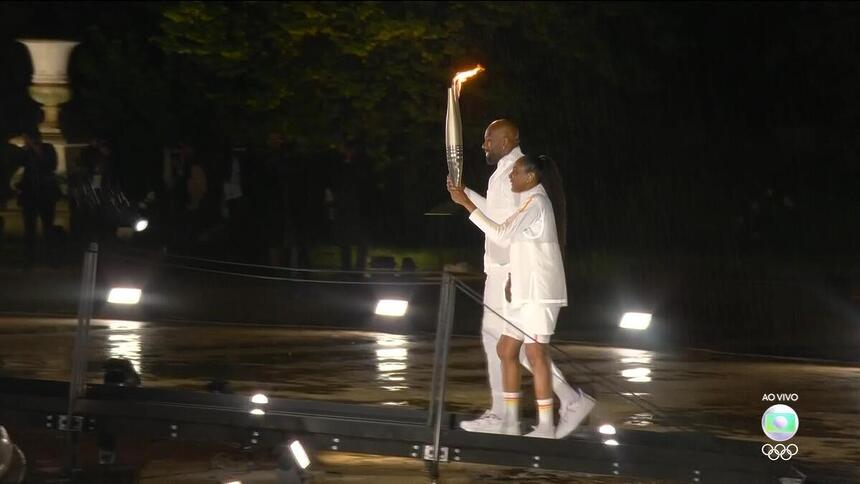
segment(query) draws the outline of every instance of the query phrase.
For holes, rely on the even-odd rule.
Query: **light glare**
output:
[[[139,303],[141,295],[141,290],[136,288],[112,288],[109,293],[107,301],[114,304],[127,304],[131,305]]]
[[[627,364],[651,364],[651,357],[630,357],[628,358],[622,358],[620,362]]]
[[[268,404],[269,401],[267,396],[263,394],[259,393],[254,395],[253,395],[251,399],[251,402],[255,404],[259,404],[263,405]]]
[[[406,348],[386,348],[382,349],[376,349],[377,358],[380,359],[405,360],[408,356],[408,352]]]
[[[629,382],[644,383],[650,382],[652,381],[651,377],[645,376],[643,377],[636,377],[628,379]]]
[[[651,322],[652,316],[650,313],[629,312],[624,314],[620,322],[620,327],[627,329],[643,330],[648,328]]]
[[[408,302],[404,300],[383,299],[378,302],[375,310],[375,314],[385,316],[401,317],[406,314],[408,306]]]
[[[601,434],[608,435],[615,435],[616,431],[615,427],[609,424],[605,424],[599,427],[599,431]]]
[[[639,378],[646,377],[650,375],[651,370],[647,368],[635,368],[631,369],[622,370],[621,375],[626,378]]]
[[[310,461],[307,454],[299,441],[295,440],[289,444],[289,447],[293,457],[296,462],[302,469],[306,469],[310,465]]]

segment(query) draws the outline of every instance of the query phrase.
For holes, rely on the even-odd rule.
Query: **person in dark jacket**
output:
[[[24,143],[24,171],[18,187],[18,201],[22,211],[24,223],[24,240],[26,261],[29,267],[36,263],[37,227],[37,219],[41,221],[42,234],[45,240],[49,260],[52,264],[56,262],[56,250],[54,221],[56,204],[61,195],[58,181],[55,173],[58,164],[56,151],[52,145],[42,141],[39,132],[28,132],[23,135]]]

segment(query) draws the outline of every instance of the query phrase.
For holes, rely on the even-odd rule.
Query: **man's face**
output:
[[[501,130],[488,127],[485,133],[482,148],[485,152],[486,158],[488,165],[494,165],[498,163],[500,159],[506,155],[509,151],[508,146],[508,140],[502,136]]]

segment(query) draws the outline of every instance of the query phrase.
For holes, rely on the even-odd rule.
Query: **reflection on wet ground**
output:
[[[774,403],[762,401],[763,394],[798,393],[799,399],[791,404],[801,418],[800,430],[795,439],[805,463],[851,479],[860,479],[857,467],[860,462],[860,418],[860,368],[843,364],[735,356],[697,351],[672,353],[561,343],[557,346],[575,359],[573,363],[554,358],[572,382],[585,386],[600,401],[589,423],[594,427],[608,423],[619,429],[663,431],[693,428],[720,436],[765,443],[760,426],[762,412]],[[367,404],[426,407],[432,372],[434,335],[408,336],[348,330],[293,329],[267,326],[172,324],[95,320],[91,332],[89,380],[97,383],[101,377],[101,363],[108,357],[128,358],[140,373],[145,386],[203,391],[207,382],[220,378],[229,381],[237,393],[263,392],[271,396]],[[63,380],[68,378],[75,320],[24,319],[0,319],[0,373],[5,376]],[[449,366],[448,408],[455,411],[479,413],[488,403],[482,347],[478,338],[453,338]],[[386,482],[386,474],[401,476],[423,471],[420,463],[398,459],[321,454],[318,482]],[[620,482],[555,473],[528,474],[518,470],[459,464],[446,482]],[[634,404],[635,399],[643,399],[662,410],[658,413]],[[461,481],[452,478],[453,473],[465,478]],[[604,383],[611,385],[619,394],[610,391]]]

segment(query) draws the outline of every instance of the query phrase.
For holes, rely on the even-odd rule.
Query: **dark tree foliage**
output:
[[[82,41],[70,65],[75,97],[63,112],[68,136],[81,140],[97,134],[112,137],[121,148],[128,178],[143,182],[159,174],[162,147],[186,138],[218,147],[233,143],[262,145],[270,133],[279,133],[310,160],[344,141],[359,145],[372,163],[373,177],[384,198],[400,201],[379,206],[380,234],[402,242],[425,240],[423,211],[444,199],[442,129],[445,87],[456,70],[481,62],[489,70],[464,88],[462,108],[467,147],[467,182],[480,187],[487,174],[479,147],[484,126],[492,119],[508,115],[521,123],[525,150],[559,159],[569,192],[571,247],[614,247],[660,251],[669,248],[713,250],[835,248],[855,247],[860,233],[851,219],[858,199],[851,183],[857,174],[859,7],[837,3],[746,3],[346,2],[0,3],[0,32],[7,34],[1,57],[10,73],[3,77],[2,126],[9,135],[31,120],[34,107],[25,94],[29,66],[14,38],[33,36],[72,37]]]

